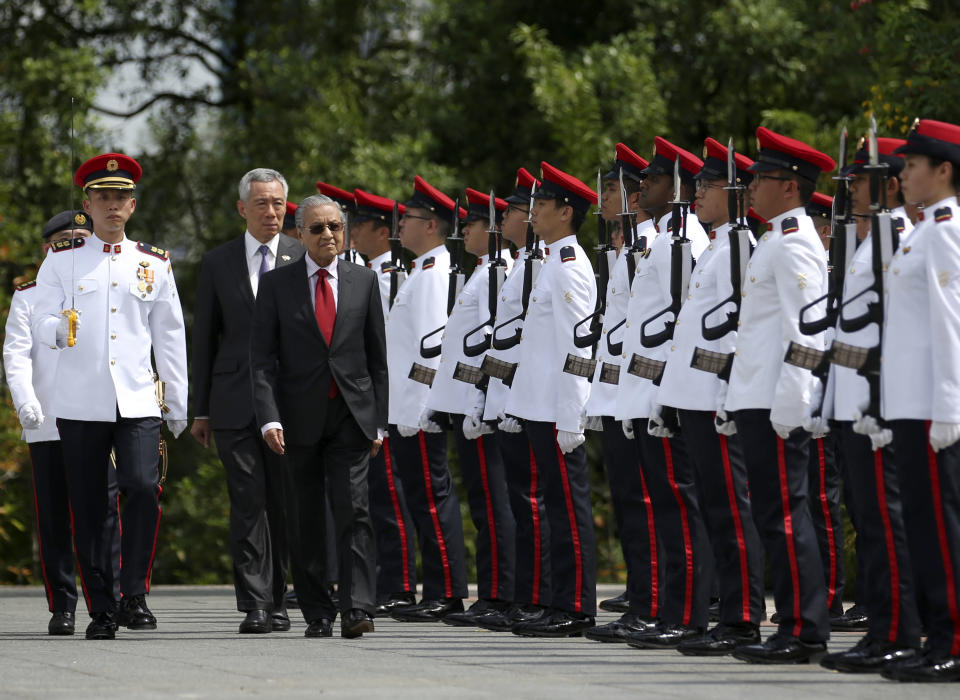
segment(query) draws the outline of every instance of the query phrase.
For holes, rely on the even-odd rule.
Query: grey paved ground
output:
[[[89,642],[81,637],[88,618],[78,619],[78,636],[54,639],[45,635],[47,615],[42,592],[36,588],[0,588],[0,696],[5,698],[72,697],[149,697],[222,698],[240,696],[290,697],[431,698],[607,698],[636,696],[736,699],[751,695],[775,699],[822,697],[865,698],[959,698],[958,685],[918,686],[891,683],[874,676],[858,677],[827,672],[817,667],[757,667],[726,659],[691,659],[669,651],[641,651],[618,645],[605,645],[581,639],[541,640],[442,625],[412,625],[377,619],[377,632],[354,641],[340,640],[338,624],[333,639],[304,639],[302,618],[294,610],[292,632],[243,637],[236,633],[241,617],[234,609],[231,587],[156,587],[148,600],[160,623],[156,632],[121,631],[114,642]],[[839,634],[830,645],[841,649],[856,642],[856,634]],[[616,587],[603,586],[601,598],[620,592]],[[601,612],[600,623],[615,617]]]

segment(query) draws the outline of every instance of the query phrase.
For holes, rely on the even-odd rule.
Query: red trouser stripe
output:
[[[719,435],[722,463],[727,494],[736,535],[739,559],[741,582],[742,608],[742,621],[750,621],[750,585],[745,538],[733,480],[732,469],[729,459],[727,440],[726,435]]]
[[[658,607],[659,600],[658,595],[659,591],[658,566],[658,552],[654,512],[652,504],[642,471],[638,466],[642,495],[647,522],[650,555],[651,587],[651,600],[650,617],[656,618],[659,612]]]
[[[529,457],[531,477],[530,492],[531,514],[532,518],[534,545],[533,580],[533,590],[531,598],[532,604],[539,604],[539,591],[541,583],[541,562],[542,558],[541,535],[539,512],[539,502],[536,495],[538,484],[538,470],[532,444],[529,448]]]
[[[794,621],[793,636],[799,637],[802,627],[800,591],[800,585],[793,530],[792,515],[790,504],[789,488],[786,470],[784,441],[777,436],[777,453],[778,469],[786,544],[793,594],[793,613]]]
[[[577,525],[566,463],[564,456],[558,445],[555,445],[556,453],[561,474],[561,478],[574,551],[575,567],[575,591],[574,612],[581,613],[582,609],[583,565],[580,537]]]
[[[36,480],[36,467],[30,454],[33,477],[33,490],[38,544],[40,555],[41,571],[44,583],[45,591],[48,602],[48,608],[50,612],[54,612],[52,588],[49,581],[45,564],[44,545],[40,527],[40,519]],[[48,474],[48,480],[51,475]]]
[[[397,525],[399,539],[401,544],[403,581],[404,592],[411,591],[406,528],[396,488],[392,467],[392,462],[389,447],[389,438],[384,437],[382,447],[385,464],[388,489]]]
[[[436,507],[426,443],[424,434],[421,430],[418,435],[426,493],[430,515],[434,528],[440,553],[442,566],[444,574],[444,582],[445,598],[453,598],[452,590],[451,574],[447,550]]]
[[[931,492],[938,539],[944,571],[948,610],[954,626],[953,641],[950,651],[951,656],[960,656],[960,616],[957,605],[957,590],[955,582],[949,542],[947,536],[943,511],[942,497],[940,488],[939,467],[936,454],[928,443],[927,447],[931,486]]]
[[[491,566],[491,588],[490,595],[492,599],[498,599],[498,583],[499,579],[497,538],[492,500],[489,486],[487,466],[484,444],[483,445],[484,436],[480,435],[476,441],[478,459],[480,467],[481,482],[483,487],[490,540]]]
[[[686,504],[675,478],[672,452],[668,438],[662,438],[668,481],[673,492],[680,511],[682,535],[685,557],[685,581],[684,602],[682,624],[689,625],[692,612],[694,567],[692,545],[689,523],[689,517]]]
[[[827,601],[828,609],[832,609],[837,593],[837,563],[836,554],[835,531],[830,512],[830,508],[826,491],[826,466],[824,448],[824,439],[813,440],[817,447],[819,481],[818,498],[821,504],[827,536],[827,543],[829,564],[828,597]]]
[[[900,606],[899,593],[899,570],[885,490],[885,483],[882,450],[873,451],[877,500],[884,531],[888,562],[889,575],[891,590],[891,622],[887,640],[891,643],[897,641],[898,635]]]

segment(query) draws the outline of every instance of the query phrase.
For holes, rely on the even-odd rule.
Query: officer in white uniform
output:
[[[400,235],[403,245],[415,255],[409,275],[397,294],[386,320],[387,348],[390,371],[389,414],[391,452],[396,461],[421,546],[423,585],[423,599],[416,605],[394,608],[390,615],[401,621],[438,621],[446,614],[463,610],[462,599],[467,596],[465,556],[460,509],[446,458],[446,431],[424,433],[418,425],[425,406],[432,374],[439,366],[439,357],[424,358],[421,352],[421,340],[446,324],[450,260],[444,241],[451,231],[455,202],[417,175],[413,195],[400,222]],[[426,341],[436,343],[439,333]],[[412,370],[417,379],[409,378]]]
[[[750,187],[754,209],[769,221],[749,264],[744,282],[737,345],[724,409],[733,414],[747,463],[752,513],[771,565],[775,603],[780,617],[779,630],[762,644],[740,646],[733,655],[744,661],[770,663],[801,663],[824,654],[829,628],[821,560],[810,513],[807,474],[811,436],[801,427],[813,401],[815,379],[807,370],[784,363],[784,355],[790,341],[822,350],[823,336],[804,336],[799,329],[800,308],[826,293],[826,254],[812,221],[803,208],[813,192],[818,175],[835,167],[834,160],[802,143],[760,127],[756,132],[760,151],[751,171],[756,174]]]
[[[35,343],[32,328],[38,297],[36,282],[32,281],[17,286],[10,304],[3,349],[6,378],[23,430],[22,438],[27,442],[31,458],[41,570],[49,610],[52,614],[48,626],[49,635],[70,635],[74,633],[77,596],[75,579],[73,546],[66,478],[56,418],[49,410],[56,389],[55,380],[58,352],[41,343]],[[45,254],[55,242],[90,236],[93,228],[89,217],[83,211],[63,211],[50,219],[43,228],[43,250]],[[102,545],[111,549],[116,581],[115,592],[119,594],[119,541],[118,515],[115,507],[108,511]],[[117,490],[114,470],[106,464],[109,502],[116,504]]]
[[[40,268],[37,280],[39,303],[33,329],[37,341],[61,349],[51,412],[58,417],[74,520],[77,556],[93,619],[87,629],[87,638],[113,639],[117,624],[135,628],[153,628],[157,623],[145,603],[160,521],[158,473],[161,413],[151,360],[152,350],[160,380],[166,383],[166,421],[175,437],[186,427],[187,371],[184,320],[168,254],[149,244],[129,240],[124,228],[137,203],[131,194],[142,171],[136,161],[122,154],[103,154],[83,163],[75,175],[75,183],[85,189],[84,208],[95,224],[93,237],[58,243]],[[121,601],[115,600],[113,570],[109,549],[98,546],[108,512],[106,463],[111,450],[115,450],[118,486],[127,499],[122,518]],[[75,308],[80,318],[75,344],[68,316],[60,312]]]
[[[545,162],[541,163],[543,184],[536,193],[531,223],[543,242],[546,261],[532,291],[520,346],[520,359],[504,413],[525,420],[525,428],[544,482],[544,495],[549,523],[552,578],[552,615],[515,624],[512,631],[523,636],[575,637],[594,625],[596,610],[594,533],[584,438],[585,408],[589,393],[589,378],[562,372],[567,358],[589,358],[590,348],[577,348],[574,343],[574,325],[595,309],[596,284],[590,263],[575,237],[589,207],[596,202],[596,192],[578,180]]]

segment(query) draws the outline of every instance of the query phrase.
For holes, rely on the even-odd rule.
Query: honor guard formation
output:
[[[346,639],[374,631],[374,618],[460,626],[527,637],[565,637],[765,664],[818,663],[827,669],[907,681],[960,681],[960,126],[920,118],[905,140],[880,137],[874,124],[854,148],[842,133],[838,161],[796,139],[759,127],[752,159],[711,137],[691,152],[657,136],[650,161],[621,142],[592,186],[546,161],[533,174],[521,166],[509,196],[467,187],[452,197],[417,175],[407,202],[318,182],[317,192],[294,205],[280,172],[258,167],[240,179],[237,207],[247,230],[202,257],[192,331],[193,436],[223,461],[230,502],[230,541],[240,634],[290,631],[289,607],[300,607],[309,637],[331,637],[338,612]],[[16,288],[7,323],[4,356],[8,382],[32,457],[42,569],[54,635],[74,634],[74,547],[92,639],[113,639],[118,628],[153,629],[158,623],[146,604],[161,512],[164,420],[175,438],[187,427],[187,342],[169,252],[126,236],[142,168],[129,156],[110,153],[87,160],[75,174],[84,209],[56,214],[43,229],[44,260],[35,281]],[[627,575],[625,592],[598,605],[620,617],[597,626],[596,547],[585,436],[597,432]],[[467,609],[467,549],[447,447],[452,444],[474,528],[478,599]],[[846,610],[841,496],[856,534],[857,601]],[[862,630],[856,646],[827,654],[830,630]],[[589,255],[577,237],[584,225],[596,226],[597,247]],[[834,197],[815,191],[818,179],[836,180]],[[769,612],[777,631],[763,640],[759,627]],[[764,608],[768,584],[776,609]]]

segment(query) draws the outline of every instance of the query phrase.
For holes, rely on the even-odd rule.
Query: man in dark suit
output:
[[[377,276],[372,270],[336,257],[342,246],[345,216],[335,201],[321,194],[306,198],[297,209],[297,227],[307,254],[295,263],[265,276],[255,306],[250,346],[250,359],[257,421],[267,444],[276,454],[287,454],[287,515],[291,533],[291,565],[300,608],[307,622],[306,637],[331,637],[336,610],[326,585],[325,490],[329,485],[339,557],[339,598],[342,637],[353,638],[372,631],[376,588],[374,535],[369,509],[367,485],[369,458],[380,450],[387,423],[387,368],[384,322]]]
[[[278,171],[260,168],[248,172],[240,181],[238,210],[248,226],[245,233],[204,255],[200,270],[193,329],[192,362],[195,419],[190,433],[207,448],[212,431],[225,472],[230,500],[230,542],[238,610],[247,614],[240,626],[239,633],[263,633],[288,630],[290,625],[284,606],[288,552],[284,515],[282,459],[265,448],[254,415],[249,360],[250,324],[261,275],[302,258],[304,249],[296,240],[280,234],[286,208],[287,183]]]

